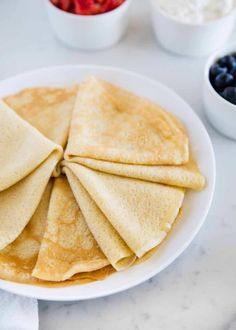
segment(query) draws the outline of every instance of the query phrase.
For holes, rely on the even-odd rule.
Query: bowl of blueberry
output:
[[[216,129],[226,136],[236,140],[236,44],[231,44],[218,51],[209,58],[206,64],[204,81],[204,102],[206,114],[209,120]]]

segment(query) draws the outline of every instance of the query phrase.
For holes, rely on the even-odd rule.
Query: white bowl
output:
[[[78,15],[69,13],[58,8],[52,4],[50,0],[45,0],[48,13],[49,19],[56,35],[61,41],[71,47],[87,50],[96,50],[106,48],[114,45],[121,39],[127,29],[129,8],[132,0],[125,0],[125,2],[115,9],[106,13],[95,15]]]
[[[205,56],[211,53],[223,45],[229,37],[234,27],[236,15],[236,8],[229,14],[216,20],[200,24],[193,24],[181,22],[167,15],[158,5],[157,0],[150,0],[151,15],[153,28],[157,38],[163,47],[170,51],[181,55],[192,56]]]
[[[0,280],[0,288],[9,291],[19,294],[40,299],[51,300],[62,300],[66,301],[87,299],[109,295],[132,287],[150,278],[160,272],[176,259],[187,247],[193,239],[203,224],[211,204],[215,185],[215,160],[213,148],[207,132],[202,123],[195,113],[188,104],[172,91],[157,81],[148,78],[137,74],[115,68],[92,66],[64,66],[41,69],[16,76],[0,82],[0,97],[14,93],[24,88],[36,86],[66,86],[79,83],[88,75],[94,75],[111,82],[158,103],[175,115],[178,116],[188,130],[193,155],[206,178],[207,182],[206,188],[201,192],[188,191],[186,194],[181,221],[174,226],[170,234],[161,245],[156,253],[151,258],[140,264],[130,268],[124,271],[115,273],[103,281],[99,281],[82,285],[58,288],[49,288],[27,285]]]
[[[217,59],[223,56],[236,52],[236,43],[234,43],[226,46],[214,53],[207,61],[205,66],[204,79],[204,85],[203,96],[206,114],[209,120],[216,129],[229,138],[236,139],[236,105],[233,104],[226,100],[220,95],[216,92],[211,83],[209,79],[209,72],[211,65],[215,63]]]

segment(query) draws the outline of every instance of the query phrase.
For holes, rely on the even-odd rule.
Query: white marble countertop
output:
[[[149,281],[131,290],[105,298],[82,302],[68,303],[39,302],[40,330],[76,330],[117,330],[122,329],[139,330],[185,330],[236,330],[236,185],[236,143],[221,136],[209,126],[204,117],[201,92],[203,70],[205,59],[190,59],[175,56],[164,51],[155,41],[151,29],[146,0],[135,0],[132,10],[131,25],[128,33],[120,44],[111,49],[92,53],[78,51],[66,48],[55,39],[49,25],[42,0],[0,0],[0,79],[39,67],[61,64],[92,64],[111,65],[139,72],[159,80],[173,89],[188,101],[204,122],[213,141],[217,162],[217,183],[214,201],[206,223],[191,245],[172,265]]]

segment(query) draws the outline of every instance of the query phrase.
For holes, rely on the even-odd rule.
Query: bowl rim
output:
[[[49,0],[44,0],[47,6],[51,8],[57,12],[59,14],[69,17],[73,19],[84,19],[82,20],[88,19],[86,20],[92,19],[90,20],[101,19],[109,16],[113,16],[123,11],[128,9],[129,6],[133,0],[126,0],[120,5],[114,9],[110,11],[94,15],[83,15],[71,13],[63,10],[59,8],[55,5]]]
[[[161,9],[159,5],[157,0],[149,0],[153,8],[161,15],[170,21],[174,22],[177,24],[188,27],[194,28],[198,29],[197,28],[212,26],[217,23],[219,22],[223,22],[232,16],[236,15],[236,4],[232,11],[229,12],[229,13],[218,18],[213,20],[207,21],[201,23],[197,23],[185,22],[177,19],[165,13],[165,11]]]
[[[225,99],[218,93],[217,92],[212,85],[209,78],[210,67],[216,62],[217,58],[218,58],[225,55],[230,55],[231,52],[236,52],[236,42],[231,42],[218,49],[212,54],[208,57],[205,64],[204,73],[204,78],[206,85],[205,85],[216,98],[216,100],[224,106],[227,106],[227,109],[234,112],[236,115],[236,105],[230,102]]]

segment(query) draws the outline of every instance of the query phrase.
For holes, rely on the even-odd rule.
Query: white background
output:
[[[204,122],[212,139],[216,154],[217,166],[217,183],[214,201],[205,225],[189,248],[167,269],[146,283],[128,291],[109,297],[85,302],[71,303],[61,303],[39,302],[40,330],[56,329],[61,330],[116,330],[120,329],[141,330],[189,330],[236,330],[236,143],[221,136],[206,122],[202,102],[203,71],[205,59],[192,59],[176,56],[166,52],[157,44],[151,30],[147,0],[134,0],[129,31],[120,44],[111,49],[92,53],[76,51],[65,47],[55,39],[49,24],[42,0],[0,0],[0,80],[21,72],[45,66],[64,64],[90,64],[111,65],[139,72],[161,81],[173,89],[191,105]],[[236,42],[236,33],[233,34]]]

